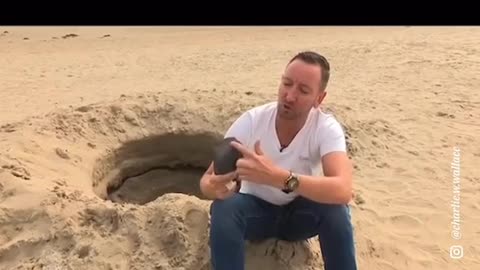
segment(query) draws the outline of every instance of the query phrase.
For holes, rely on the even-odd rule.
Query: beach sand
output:
[[[236,117],[249,108],[275,100],[281,73],[289,59],[301,50],[314,50],[326,56],[332,67],[331,79],[323,108],[335,114],[345,127],[349,144],[349,153],[355,165],[354,185],[355,196],[351,203],[359,269],[476,269],[480,263],[480,201],[476,195],[480,188],[480,140],[480,28],[470,27],[115,27],[0,27],[0,269],[210,269],[208,239],[210,202],[200,195],[197,181],[211,160],[213,147]],[[320,249],[315,238],[303,243],[286,243],[274,240],[247,244],[247,269],[324,269]],[[451,245],[463,246],[463,258],[451,259]]]

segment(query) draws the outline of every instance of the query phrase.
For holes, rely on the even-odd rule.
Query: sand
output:
[[[350,155],[355,165],[355,197],[351,202],[359,269],[476,269],[480,263],[479,198],[480,169],[474,166],[480,162],[480,96],[480,28],[470,27],[200,27],[196,28],[180,27],[0,27],[0,34],[0,188],[0,269],[210,269],[208,239],[210,201],[200,195],[196,181],[210,161],[214,145],[240,113],[252,107],[275,99],[280,76],[287,61],[299,50],[315,50],[325,55],[331,63],[332,76],[323,108],[334,113],[346,129]],[[270,240],[259,243],[247,243],[247,269],[324,269],[317,241],[292,243]],[[450,258],[451,245],[463,246],[463,258]]]

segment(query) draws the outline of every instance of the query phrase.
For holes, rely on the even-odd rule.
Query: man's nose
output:
[[[285,96],[287,102],[294,102],[296,99],[296,94],[294,89],[293,88],[288,91],[287,90],[286,96],[286,98]]]

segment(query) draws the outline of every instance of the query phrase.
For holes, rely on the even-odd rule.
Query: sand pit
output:
[[[203,171],[196,168],[195,169],[179,167],[172,169],[155,169],[138,176],[133,176],[125,179],[119,187],[108,191],[108,199],[114,202],[123,202],[139,204],[145,204],[156,199],[163,194],[172,193],[181,193],[195,196],[205,200],[205,198],[198,187],[198,180],[201,176]]]
[[[140,204],[147,203],[166,193],[183,193],[205,199],[199,188],[199,180],[205,171],[205,160],[211,159],[213,147],[219,136],[203,135],[180,135],[161,135],[128,142],[99,160],[95,166],[93,184],[94,191],[102,198],[111,200],[115,202],[124,202]]]

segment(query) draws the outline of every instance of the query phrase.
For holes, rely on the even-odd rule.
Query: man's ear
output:
[[[324,89],[319,95],[316,100],[314,106],[315,108],[319,108],[318,107],[322,102],[326,96],[327,94],[327,93]]]

